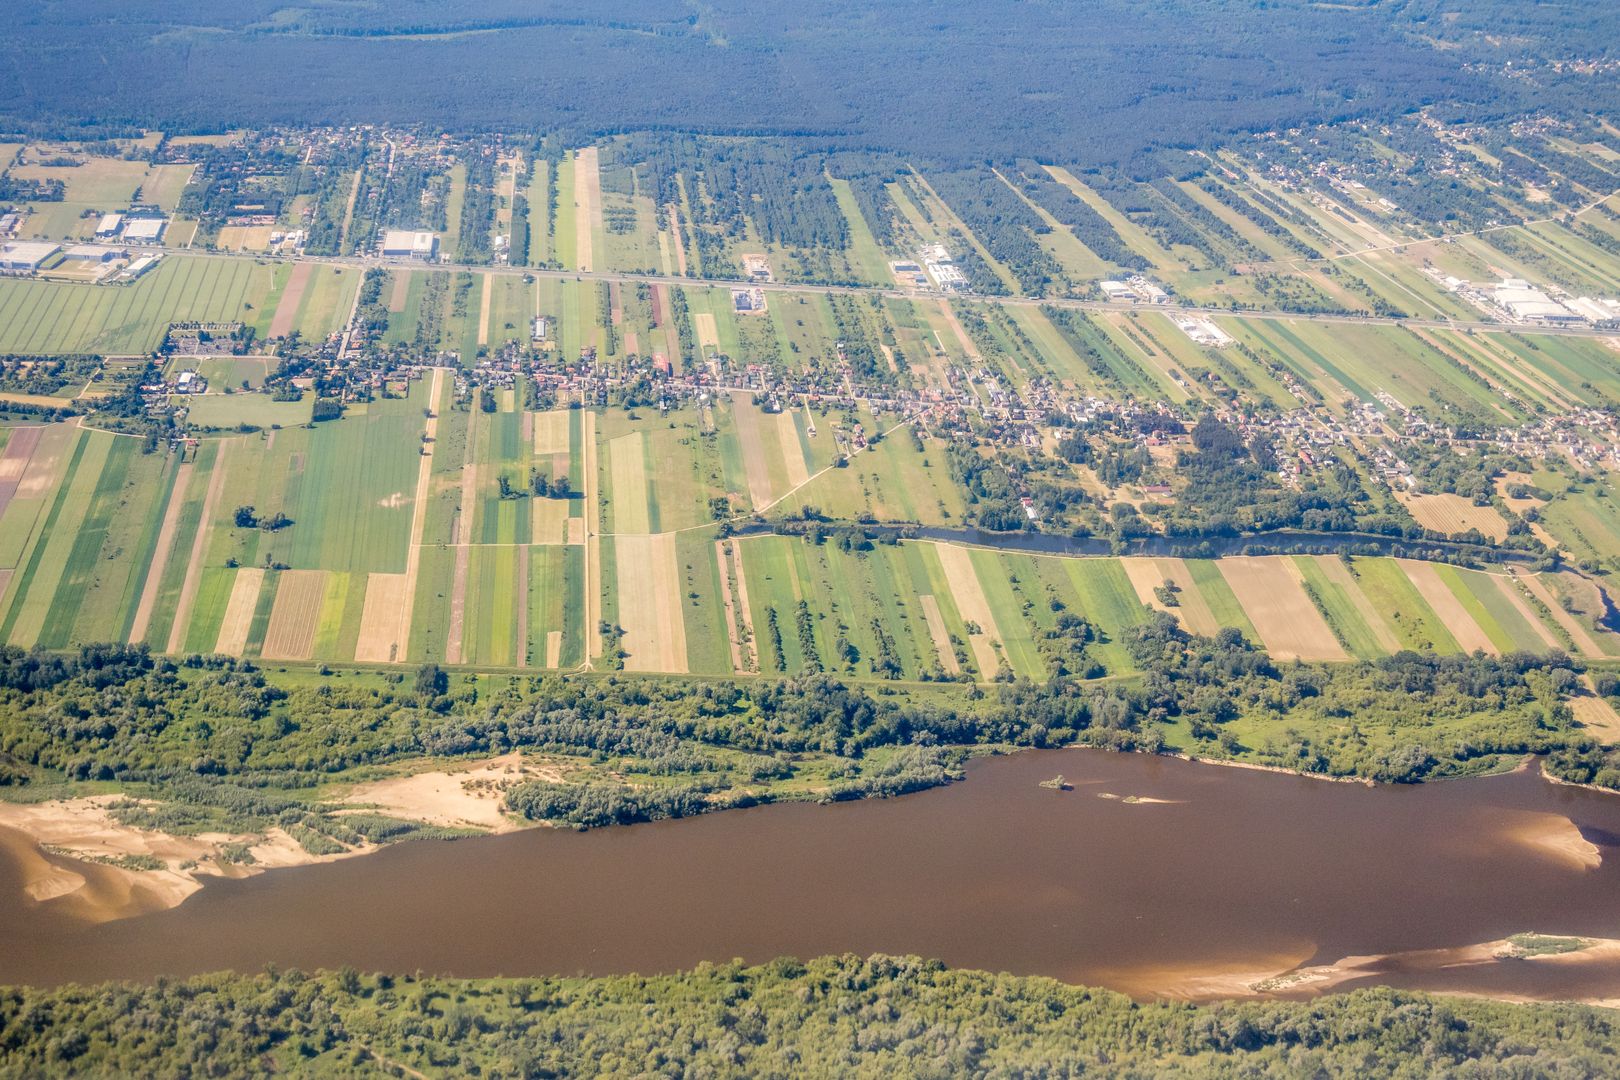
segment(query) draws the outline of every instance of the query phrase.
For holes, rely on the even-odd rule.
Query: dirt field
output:
[[[569,410],[561,409],[534,414],[534,453],[540,457],[570,454],[570,439]]]
[[[958,611],[965,622],[976,623],[981,633],[968,635],[968,643],[974,654],[982,680],[989,680],[998,672],[1000,660],[996,646],[1002,639],[989,603],[982,590],[968,548],[943,543],[934,545]]]
[[[244,652],[258,599],[264,581],[265,571],[259,568],[242,568],[237,571],[214,649],[217,653],[240,657]]]
[[[936,598],[931,594],[921,594],[919,599],[936,652],[938,660],[942,668],[948,675],[956,676],[961,670],[945,623]]]
[[[587,271],[594,270],[593,232],[601,217],[601,201],[599,154],[597,147],[588,147],[577,151],[575,162],[575,183],[577,255],[577,269]]]
[[[314,640],[326,587],[326,572],[317,570],[288,570],[281,573],[262,651],[264,659],[307,660],[313,656]]]
[[[388,307],[389,313],[400,313],[404,311],[407,301],[413,271],[406,269],[391,270],[392,284]]]
[[[765,509],[774,500],[760,427],[762,414],[751,403],[745,394],[732,394],[733,413],[747,478],[751,503],[755,510]]]
[[[1486,633],[1472,617],[1457,597],[1439,576],[1435,564],[1398,558],[1398,563],[1407,577],[1436,614],[1464,652],[1472,653],[1478,649],[1493,655],[1499,651]]]
[[[1582,676],[1583,690],[1568,700],[1576,720],[1607,746],[1620,743],[1620,716],[1607,700],[1595,694],[1590,675]]]
[[[0,515],[14,496],[27,470],[28,462],[35,452],[44,431],[43,426],[21,427],[14,431],[0,458]]]
[[[1119,560],[1139,599],[1144,605],[1174,615],[1190,633],[1213,637],[1221,628],[1184,562],[1173,558],[1142,558],[1128,557]],[[1177,586],[1177,607],[1167,607],[1158,600],[1154,590],[1167,580]]]
[[[294,266],[278,304],[267,334],[268,338],[284,338],[297,326],[298,311],[305,289],[313,271],[313,264],[305,262]]]
[[[645,462],[645,441],[642,433],[636,432],[613,439],[608,443],[611,487],[608,500],[612,511],[613,530],[616,534],[633,533],[648,533],[650,520]]]
[[[619,621],[625,632],[622,646],[628,654],[624,667],[633,671],[686,672],[687,660],[681,594],[681,578],[673,532],[646,536],[617,536],[614,541]]]
[[[485,272],[482,276],[482,288],[478,337],[478,345],[483,346],[489,345],[489,336],[494,276]]]
[[[566,500],[542,498],[535,498],[531,500],[531,525],[532,543],[539,545],[560,545],[569,543],[569,506]]]
[[[717,353],[721,350],[715,319],[712,313],[705,312],[692,314],[693,328],[698,340],[700,351],[706,355],[710,349]]]
[[[1392,654],[1399,651],[1402,647],[1399,639],[1384,617],[1366,597],[1347,566],[1336,556],[1316,556],[1316,563],[1326,578],[1342,589],[1377,640],[1381,649]]]
[[[1525,510],[1542,506],[1544,501],[1531,497],[1513,499],[1508,493],[1509,488],[1517,484],[1530,485],[1533,478],[1529,473],[1509,472],[1498,478],[1495,487],[1496,493],[1507,505],[1514,512],[1522,515]]]
[[[271,233],[275,230],[270,226],[223,226],[219,230],[216,246],[222,250],[243,251],[265,251],[269,249]]]
[[[166,651],[173,654],[183,651],[186,630],[200,581],[203,557],[206,548],[210,526],[217,512],[227,470],[227,458],[232,442],[223,439],[219,445],[205,498],[200,521],[190,552]]]
[[[1423,495],[1397,493],[1396,497],[1424,528],[1447,534],[1461,534],[1472,528],[1486,536],[1499,541],[1507,537],[1507,523],[1493,506],[1478,507],[1463,497],[1451,494]]]
[[[14,497],[39,498],[55,490],[63,464],[78,433],[66,425],[56,425],[49,428],[40,429],[41,433],[14,492]]]
[[[805,459],[797,426],[790,411],[783,411],[775,415],[781,451],[790,491],[808,482],[810,475],[808,464]]]
[[[1302,587],[1298,569],[1289,559],[1274,557],[1234,557],[1220,559],[1217,565],[1258,634],[1265,649],[1276,659],[1345,660],[1348,656]]]
[[[546,639],[544,667],[554,669],[559,667],[563,640],[563,633],[559,630],[548,631]]]
[[[410,584],[406,573],[370,573],[367,578],[360,630],[354,659],[363,662],[396,662],[404,659],[406,641],[400,637],[402,608],[408,607]]]
[[[467,584],[470,568],[471,548],[462,544],[455,549],[453,575],[445,649],[445,661],[451,664],[459,664],[464,662],[465,619],[467,602]]]

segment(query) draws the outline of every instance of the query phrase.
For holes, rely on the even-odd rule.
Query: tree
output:
[[[249,529],[258,527],[258,520],[255,507],[251,505],[245,505],[237,507],[233,516],[234,523],[237,528]]]
[[[415,689],[417,694],[421,696],[435,696],[445,693],[448,688],[448,675],[436,664],[430,663],[422,665],[418,670],[415,679]]]

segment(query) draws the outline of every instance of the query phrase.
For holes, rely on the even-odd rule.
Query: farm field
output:
[[[1157,608],[1200,635],[1231,627],[1282,660],[1372,658],[1408,648],[1453,652],[1563,649],[1596,657],[1620,654],[1620,639],[1559,599],[1591,586],[1568,574],[1489,573],[1408,559],[1270,556],[1219,560],[1055,557],[918,541],[845,546],[784,535],[753,535],[716,543],[715,506],[738,516],[779,504],[784,518],[810,504],[843,520],[866,512],[892,520],[952,520],[918,501],[942,468],[900,431],[830,469],[835,416],[765,412],[745,399],[660,416],[621,410],[523,410],[521,389],[498,394],[494,413],[450,407],[442,377],[415,379],[409,395],[352,406],[341,420],[274,427],[242,409],[269,399],[247,393],[198,395],[192,407],[236,409],[216,418],[266,429],[206,439],[185,457],[143,450],[138,440],[58,424],[15,428],[0,455],[0,637],[13,644],[62,646],[97,640],[145,640],[170,651],[199,650],[286,661],[435,661],[488,669],[596,667],[667,673],[788,674],[818,670],[876,679],[1046,678],[1056,662],[1056,612],[1073,611],[1098,630],[1087,654],[1103,672],[1132,670],[1121,636]],[[528,492],[536,473],[567,494]]]
[[[83,285],[0,278],[0,352],[37,354],[90,353],[125,355],[151,352],[160,345],[171,321],[242,322],[265,329],[290,269],[257,264],[239,259],[208,259],[171,255],[140,279],[128,285]],[[329,301],[294,324],[324,333],[332,328],[336,304]]]

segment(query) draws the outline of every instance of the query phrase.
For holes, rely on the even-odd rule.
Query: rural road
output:
[[[249,259],[258,262],[314,263],[355,269],[394,268],[514,275],[563,280],[725,288],[756,288],[772,293],[868,295],[901,300],[939,300],[945,293],[861,285],[828,285],[687,277],[608,271],[553,270],[527,267],[424,262],[358,257],[299,256],[294,257],[242,252],[201,252],[188,249],[185,256],[231,260]],[[1261,320],[1285,319],[1344,325],[1393,326],[1487,332],[1522,332],[1565,337],[1612,338],[1617,331],[1580,327],[1525,326],[1480,320],[1291,312],[1273,309],[1239,309],[1033,297],[956,294],[962,300],[1012,307],[1051,306],[1062,309],[1104,312],[1160,311],[1193,316]]]

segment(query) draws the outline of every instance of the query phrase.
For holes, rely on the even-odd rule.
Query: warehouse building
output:
[[[437,256],[438,240],[436,234],[429,232],[402,230],[390,230],[385,233],[382,245],[381,253],[384,257],[397,258],[411,258],[427,261],[433,260]]]
[[[122,226],[124,218],[122,214],[116,213],[107,213],[101,217],[95,233],[97,239],[108,239],[116,236]]]
[[[48,242],[34,242],[20,241],[7,243],[0,247],[0,271],[15,272],[32,272],[38,270],[42,264],[59,250],[59,245]]]
[[[126,242],[140,244],[155,244],[160,243],[167,221],[156,218],[129,219],[123,227],[122,236]]]

